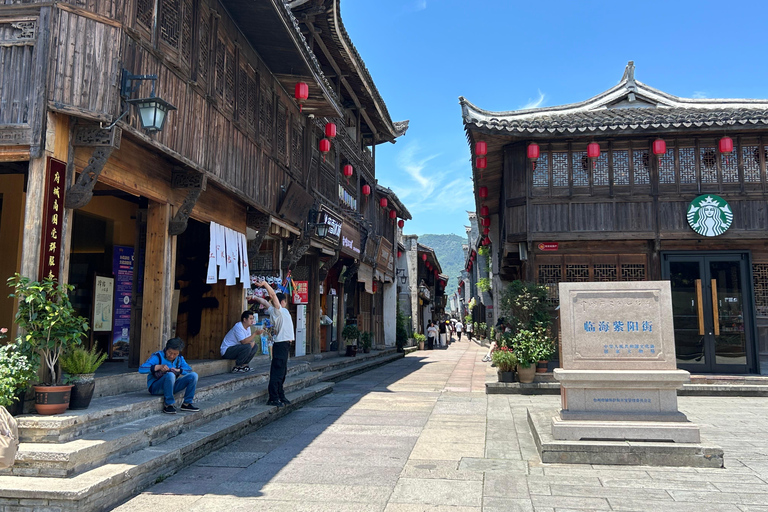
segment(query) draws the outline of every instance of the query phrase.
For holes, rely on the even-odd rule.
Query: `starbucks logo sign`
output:
[[[712,194],[707,194],[696,197],[689,205],[687,215],[687,219],[690,226],[694,231],[703,236],[712,237],[720,235],[726,231],[731,225],[733,220],[733,214],[727,202],[719,196]]]

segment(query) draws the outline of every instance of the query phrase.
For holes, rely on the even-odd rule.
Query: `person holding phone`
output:
[[[137,371],[141,374],[148,374],[147,382],[148,390],[152,395],[164,395],[164,404],[163,412],[169,414],[176,414],[174,394],[185,389],[185,395],[180,410],[187,412],[199,412],[199,408],[193,404],[198,376],[180,354],[184,344],[183,340],[177,337],[167,341],[164,350],[153,353],[148,359]]]

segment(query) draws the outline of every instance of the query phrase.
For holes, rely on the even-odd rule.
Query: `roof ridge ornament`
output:
[[[627,65],[623,74],[622,81],[626,80],[626,88],[629,92],[628,97],[628,101],[631,102],[637,101],[636,100],[635,92],[637,91],[637,85],[635,81],[634,74],[635,70],[634,61],[630,60]]]

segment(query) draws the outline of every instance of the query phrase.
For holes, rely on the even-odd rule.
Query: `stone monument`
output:
[[[561,386],[561,411],[553,417],[529,411],[529,418],[543,462],[556,462],[614,464],[687,465],[722,468],[723,453],[719,447],[701,446],[699,427],[678,410],[676,391],[691,379],[689,373],[676,367],[670,281],[640,281],[636,282],[584,282],[559,284],[561,338],[562,344],[561,367],[553,371]]]

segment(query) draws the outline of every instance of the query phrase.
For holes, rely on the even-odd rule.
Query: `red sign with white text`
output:
[[[539,250],[544,251],[557,251],[559,247],[559,243],[555,242],[550,242],[546,243],[539,243],[537,247],[538,247]]]
[[[61,161],[48,157],[47,162],[44,189],[44,207],[42,223],[41,256],[39,275],[41,279],[47,277],[58,280],[59,276],[61,252],[61,230],[63,219],[63,210],[66,170],[66,164]]]
[[[293,304],[307,304],[309,295],[308,288],[308,281],[294,281],[295,287],[293,294]]]

